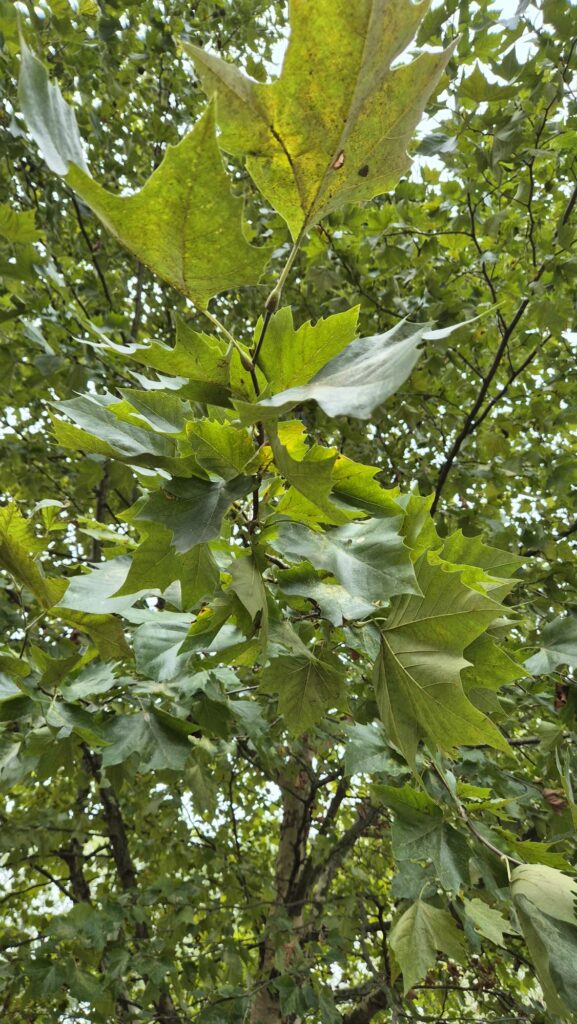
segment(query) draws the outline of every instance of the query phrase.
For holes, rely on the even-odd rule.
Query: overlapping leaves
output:
[[[50,83],[44,65],[23,45],[20,85],[20,100],[29,129],[52,170],[64,177],[76,192],[99,217],[110,233],[156,274],[203,308],[213,295],[228,288],[257,283],[269,253],[248,244],[241,225],[241,200],[233,197],[216,142],[214,112],[211,108],[180,143],[168,149],[163,161],[141,190],[126,197],[109,192],[91,178],[73,111],[66,103],[58,87]]]

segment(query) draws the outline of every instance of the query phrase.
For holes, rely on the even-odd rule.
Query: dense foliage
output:
[[[12,1022],[249,1022],[257,1024],[570,1020],[577,1011],[574,763],[577,649],[575,307],[577,219],[577,12],[570,0],[521,0],[515,13],[483,0],[414,5],[407,0],[292,0],[291,5],[258,1],[0,0],[1,148],[0,209],[0,357],[2,481],[0,499],[0,785],[2,789],[1,1017]]]

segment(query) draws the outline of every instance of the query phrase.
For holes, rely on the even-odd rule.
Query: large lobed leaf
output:
[[[216,141],[214,114],[212,106],[178,145],[169,147],[163,160],[141,190],[127,196],[111,194],[94,180],[89,172],[73,110],[66,103],[58,87],[50,83],[44,66],[23,43],[19,94],[21,106],[29,129],[51,169],[62,176],[97,215],[113,236],[154,272],[201,307],[205,307],[212,296],[221,291],[257,282],[268,258],[268,251],[249,245],[242,230],[242,201],[232,196]]]
[[[247,155],[247,167],[258,188],[286,220],[294,237],[345,202],[367,200],[390,189],[411,164],[406,149],[426,104],[447,63],[451,50],[423,53],[415,60],[391,69],[391,64],[411,41],[427,9],[428,3],[414,4],[407,0],[318,0],[291,0],[289,7],[291,35],[280,78],[271,84],[260,84],[247,77],[234,66],[197,47],[183,44],[197,67],[207,93],[218,96],[218,117],[224,150],[239,156]]]
[[[377,407],[396,392],[408,378],[421,354],[424,342],[445,339],[462,324],[458,324],[447,328],[433,329],[431,323],[419,325],[402,321],[390,330],[381,334],[355,340],[338,355],[333,358],[307,383],[283,391],[273,397],[264,399],[253,409],[253,419],[270,419],[290,410],[302,402],[315,401],[328,416],[344,415],[362,419],[368,419]],[[244,405],[241,409],[241,415],[250,417]]]
[[[278,529],[278,535],[270,542],[279,552],[294,561],[310,561],[315,567],[328,570],[352,596],[373,602],[382,602],[394,595],[419,593],[409,553],[399,532],[401,520],[395,517],[385,519],[366,520],[362,523],[354,523],[323,533],[317,533],[297,523],[282,523]]]
[[[525,864],[512,871],[511,890],[516,911],[550,1011],[572,1021],[577,1010],[577,882],[553,868],[540,864]]]
[[[500,605],[486,594],[465,584],[461,572],[434,556],[422,555],[416,566],[416,577],[423,596],[398,597],[393,601],[390,614],[382,627],[381,651],[374,668],[374,683],[378,706],[389,737],[409,761],[413,763],[419,740],[426,739],[443,750],[450,751],[460,745],[486,744],[504,750],[508,749],[507,743],[495,725],[470,703],[463,690],[461,673],[470,663],[464,655],[465,649],[490,626],[502,612]]]
[[[464,953],[463,938],[449,912],[438,908],[418,898],[413,905],[408,908],[396,922],[390,933],[389,944],[402,973],[404,993],[408,992],[414,984],[423,980],[429,969],[435,962],[437,950],[443,952],[456,961],[462,960]]]

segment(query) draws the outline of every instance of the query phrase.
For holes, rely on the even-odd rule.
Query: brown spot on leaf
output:
[[[554,812],[561,813],[568,805],[563,791],[559,789],[549,788],[544,787],[542,792],[545,800],[551,807]]]
[[[358,171],[358,175],[362,177],[367,177],[367,176],[369,172],[369,166],[368,164],[364,164]]]
[[[557,683],[555,690],[554,706],[556,711],[560,711],[566,706],[568,698],[568,688],[565,684]]]
[[[338,170],[342,168],[344,164],[345,160],[345,154],[343,150],[341,150],[335,159],[332,164],[332,170]]]

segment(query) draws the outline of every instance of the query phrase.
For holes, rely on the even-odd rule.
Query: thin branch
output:
[[[107,302],[111,309],[113,306],[112,299],[105,276],[100,265],[95,248],[86,230],[80,207],[74,193],[70,191],[70,195],[76,215],[77,221],[82,235],[88,248],[93,265],[99,279]]]
[[[526,297],[521,301],[513,318],[510,323],[506,325],[490,368],[484,377],[479,391],[471,409],[467,415],[463,425],[452,445],[441,468],[430,513],[435,512],[448,477],[450,472],[463,444],[476,428],[477,424],[477,416],[483,405],[486,396],[506,352],[509,341],[522,318],[530,302],[530,297]],[[542,265],[533,281],[537,282],[546,267]]]

